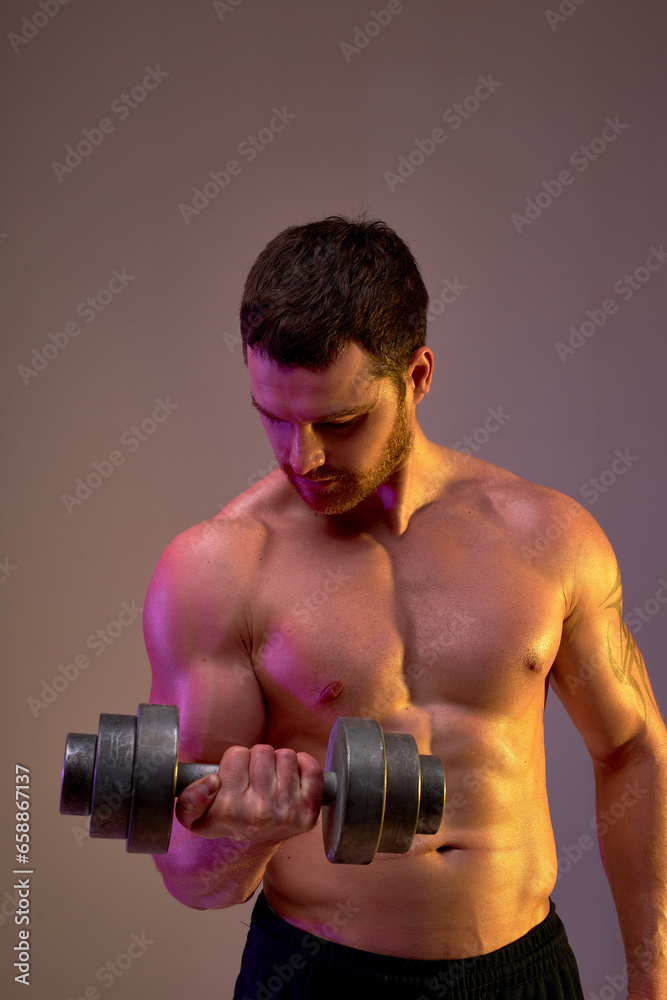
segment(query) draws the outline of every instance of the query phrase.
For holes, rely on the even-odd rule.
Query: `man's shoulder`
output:
[[[476,497],[480,506],[519,536],[522,544],[535,555],[548,550],[578,549],[582,539],[600,530],[594,518],[581,504],[568,495],[553,488],[524,478],[508,470],[472,456],[462,455],[457,470],[457,489],[463,496]]]
[[[174,556],[180,557],[187,563],[198,563],[205,561],[215,564],[221,560],[238,570],[241,565],[248,571],[257,568],[271,536],[289,519],[299,518],[299,510],[292,490],[280,470],[275,470],[225,504],[218,513],[187,528],[172,540],[168,548]]]
[[[279,516],[281,504],[286,503],[275,475],[271,474],[230,501],[216,514],[186,528],[174,537],[163,552],[158,567],[159,572],[165,570],[172,576],[176,574],[185,578],[196,577],[206,584],[231,575],[241,583],[241,578],[249,580],[261,562],[262,553],[266,547],[274,520]]]

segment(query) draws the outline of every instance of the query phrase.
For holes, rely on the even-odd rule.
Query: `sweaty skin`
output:
[[[546,791],[543,716],[550,680],[560,685],[559,696],[572,689],[573,658],[565,641],[576,606],[575,568],[584,536],[595,531],[593,519],[573,500],[480,460],[426,440],[414,418],[415,404],[427,392],[430,375],[417,377],[420,364],[433,356],[422,348],[403,416],[392,391],[362,382],[358,357],[337,390],[311,374],[291,377],[249,364],[254,401],[280,421],[267,429],[281,467],[228,504],[215,518],[185,532],[182,546],[197,552],[198,582],[170,602],[156,597],[177,585],[179,559],[166,560],[147,598],[146,641],[154,672],[151,701],[177,701],[181,708],[181,758],[217,763],[229,746],[263,744],[310,753],[323,768],[329,733],[338,715],[379,719],[384,731],[413,733],[421,753],[442,757],[447,781],[446,816],[436,836],[417,836],[406,855],[378,855],[369,866],[332,865],[325,859],[320,820],[312,830],[283,841],[262,872],[266,899],[276,912],[302,930],[371,952],[424,959],[461,958],[491,952],[522,936],[546,917],[558,869]],[[628,746],[637,729],[635,692],[619,684],[620,693],[606,696],[605,738],[596,731],[583,693],[571,714],[601,765],[619,745]],[[310,414],[328,413],[335,398],[350,405],[365,400],[368,412],[357,426],[332,440]],[[174,859],[198,850],[196,835],[174,824]],[[388,478],[383,462],[403,453],[400,475]],[[343,480],[315,488],[308,480],[337,475]],[[373,489],[360,500],[355,491],[361,482]],[[250,898],[262,878],[261,870],[243,898]],[[552,670],[559,654],[563,665],[559,682]],[[647,705],[651,696],[647,680],[640,679]],[[156,861],[165,875],[172,863]],[[596,680],[581,685],[594,692]]]

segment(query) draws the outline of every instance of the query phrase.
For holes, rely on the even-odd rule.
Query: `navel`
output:
[[[345,687],[345,682],[339,680],[331,683],[323,689],[320,693],[318,701],[322,704],[331,703],[340,697]]]

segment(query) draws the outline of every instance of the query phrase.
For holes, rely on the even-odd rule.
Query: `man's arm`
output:
[[[570,608],[564,623],[560,647],[551,672],[551,684],[581,734],[592,757],[596,784],[597,833],[603,862],[615,903],[627,958],[629,1000],[667,1000],[667,733],[654,696],[641,654],[622,617],[622,597],[620,573],[612,547],[596,521],[582,509],[567,564],[572,576]]]
[[[168,854],[153,858],[169,892],[186,905],[200,909],[225,907],[248,900],[260,884],[266,865],[284,839],[312,827],[317,819],[322,789],[321,768],[310,755],[260,744],[267,723],[265,700],[252,666],[252,587],[262,542],[259,528],[233,520],[218,519],[196,525],[176,537],[163,553],[151,580],[144,607],[144,635],[153,675],[150,702],[179,705],[179,760],[220,764],[220,777],[214,774],[191,785],[179,796]]]

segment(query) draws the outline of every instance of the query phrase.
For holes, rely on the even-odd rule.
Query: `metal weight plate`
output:
[[[68,733],[63,761],[60,806],[60,814],[87,816],[91,813],[91,806],[96,753],[97,737],[93,734]]]
[[[443,819],[446,791],[444,768],[442,760],[438,756],[422,755],[420,759],[421,773],[421,792],[418,825],[416,832],[420,834],[436,834]]]
[[[165,854],[168,850],[173,816],[177,770],[179,713],[176,706],[140,704],[138,708],[135,771],[126,848],[129,853]]]
[[[336,797],[334,803],[322,807],[322,822],[324,845],[328,860],[333,863],[367,864],[372,861],[377,851],[383,824],[386,782],[385,747],[381,726],[375,720],[340,717],[335,722],[330,735],[324,769],[336,773]]]
[[[95,838],[125,839],[127,832],[131,795],[136,733],[136,720],[134,716],[111,714],[100,714],[93,782],[89,836]]]
[[[412,844],[417,827],[420,799],[420,763],[417,745],[413,735],[384,732],[387,777],[385,808],[381,839],[378,848],[378,853],[406,853]]]

